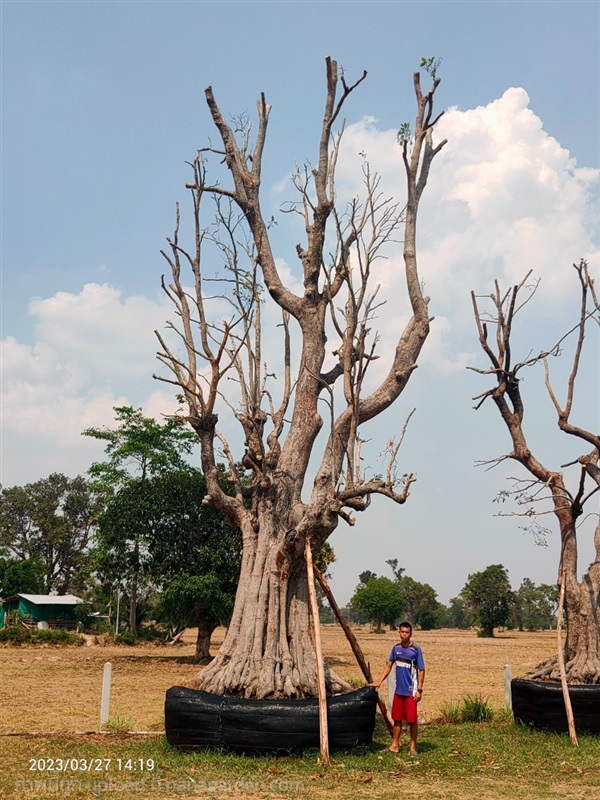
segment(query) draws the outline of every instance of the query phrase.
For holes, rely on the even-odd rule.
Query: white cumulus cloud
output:
[[[150,375],[156,366],[153,328],[162,327],[171,309],[142,296],[123,298],[119,290],[107,285],[86,284],[79,294],[58,292],[51,297],[32,299],[28,311],[34,322],[35,342],[31,345],[25,344],[8,335],[2,343],[2,432],[3,438],[2,483],[11,484],[36,479],[53,471],[60,471],[73,475],[85,470],[93,459],[101,456],[101,445],[80,436],[86,427],[109,425],[114,421],[113,406],[128,404],[150,408],[153,416],[174,410],[176,405],[172,392],[158,391]]]
[[[510,88],[498,99],[485,106],[463,111],[453,107],[443,115],[434,133],[434,144],[446,138],[448,142],[435,159],[420,207],[417,241],[420,273],[426,293],[432,297],[430,311],[436,318],[422,359],[444,371],[470,363],[474,343],[470,290],[488,295],[496,278],[506,287],[520,281],[532,269],[532,279],[541,279],[537,303],[528,308],[529,320],[558,319],[569,314],[564,297],[576,296],[571,265],[584,256],[595,271],[600,265],[598,242],[598,193],[600,170],[578,166],[569,152],[543,128],[543,123],[529,106],[530,100],[524,88]],[[367,117],[346,128],[338,168],[340,196],[358,196],[363,192],[359,167],[366,156],[373,170],[381,173],[381,191],[404,202],[404,174],[395,130],[379,131],[375,120]],[[380,310],[377,328],[386,332],[380,368],[391,359],[394,342],[386,340],[401,330],[409,312],[403,278],[403,267],[399,249],[380,265],[381,296],[388,300],[388,309]],[[540,347],[552,345],[541,328]]]
[[[439,122],[435,138],[449,141],[435,160],[420,211],[418,241],[420,271],[435,319],[420,362],[429,374],[459,373],[475,359],[476,344],[469,292],[489,293],[496,277],[506,285],[520,280],[530,268],[541,281],[538,302],[527,308],[541,347],[554,344],[554,335],[546,332],[545,321],[553,322],[553,331],[566,331],[572,308],[566,309],[564,297],[574,292],[571,264],[585,256],[596,274],[600,259],[597,243],[599,170],[578,166],[568,151],[544,129],[523,89],[511,88],[490,104],[470,110],[449,109]],[[3,340],[3,468],[5,484],[33,480],[56,469],[72,474],[85,470],[92,459],[102,456],[97,442],[82,440],[80,433],[85,427],[112,424],[114,405],[130,403],[156,416],[176,410],[175,389],[152,382],[151,372],[161,370],[155,358],[157,346],[153,331],[174,315],[171,305],[140,295],[126,296],[109,284],[88,283],[77,293],[58,291],[51,297],[31,299],[28,310],[35,331],[29,345],[9,335]],[[375,119],[366,117],[346,128],[338,164],[338,197],[348,199],[362,192],[364,158],[381,176],[381,191],[403,203],[404,181],[401,153],[394,130],[380,130]],[[382,334],[378,359],[371,370],[373,381],[388,371],[396,342],[410,314],[403,279],[401,244],[395,244],[378,263],[373,282],[382,285],[378,297],[388,303],[377,311],[372,328]],[[268,309],[263,317],[270,330],[263,355],[270,371],[279,372],[282,334],[279,315]],[[285,284],[300,294],[302,289],[295,271],[281,258],[277,261]]]

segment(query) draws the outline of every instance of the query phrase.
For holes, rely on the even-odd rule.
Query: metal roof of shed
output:
[[[28,601],[38,605],[75,605],[84,601],[80,598],[70,594],[62,595],[51,595],[23,594],[22,593],[14,596],[15,597],[21,597]],[[11,600],[14,598],[8,598],[6,600]]]

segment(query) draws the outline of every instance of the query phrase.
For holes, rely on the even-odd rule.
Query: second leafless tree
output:
[[[492,378],[493,386],[477,397],[477,409],[489,398],[495,404],[510,435],[513,448],[503,459],[515,460],[530,474],[528,479],[518,479],[517,494],[528,515],[535,518],[546,499],[560,530],[561,550],[558,576],[565,576],[565,610],[567,625],[565,653],[567,680],[574,683],[600,683],[600,519],[598,512],[600,481],[600,434],[577,425],[572,419],[577,379],[581,372],[584,342],[589,325],[597,334],[600,321],[600,307],[587,262],[583,261],[574,265],[580,289],[580,305],[579,318],[571,330],[564,335],[551,350],[520,360],[515,354],[517,346],[513,340],[513,321],[535,291],[536,285],[527,286],[528,274],[520,284],[503,293],[497,284],[492,294],[484,298],[471,294],[481,347],[491,365],[487,370],[475,370]],[[525,402],[521,386],[521,378],[524,368],[543,363],[546,389],[555,410],[559,430],[580,441],[585,452],[569,464],[550,467],[541,462],[530,447],[524,424]],[[563,403],[552,385],[549,358],[560,354],[562,344],[568,336],[577,337]],[[587,511],[595,516],[594,560],[579,580],[578,545],[578,526]],[[559,680],[559,665],[556,656],[539,665],[530,677]],[[577,470],[573,480],[567,478],[561,469]]]

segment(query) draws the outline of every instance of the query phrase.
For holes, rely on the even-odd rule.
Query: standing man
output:
[[[399,753],[399,741],[402,728],[402,721],[406,721],[409,725],[410,737],[410,756],[417,756],[416,746],[418,733],[418,714],[417,705],[422,698],[425,669],[422,651],[419,646],[411,642],[412,626],[409,622],[402,622],[399,627],[400,643],[393,646],[388,662],[378,682],[368,684],[378,689],[390,673],[393,666],[395,666],[395,691],[391,713],[393,724],[393,740],[389,750],[394,753]]]

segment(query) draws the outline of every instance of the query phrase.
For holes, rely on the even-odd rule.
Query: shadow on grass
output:
[[[374,741],[370,749],[365,749],[364,753],[375,753],[387,757],[400,757],[406,760],[412,760],[409,754],[409,740],[407,734],[402,734],[400,741],[400,748],[399,753],[394,753],[388,750],[392,738],[377,737]],[[420,737],[418,741],[418,756],[430,755],[434,753],[439,749],[439,745],[434,742],[428,740]]]
[[[179,655],[155,655],[153,656],[141,655],[130,654],[119,655],[113,656],[112,660],[113,664],[121,662],[152,664],[162,663],[186,665],[193,665],[198,667],[205,666],[198,663],[192,655],[187,656]]]

